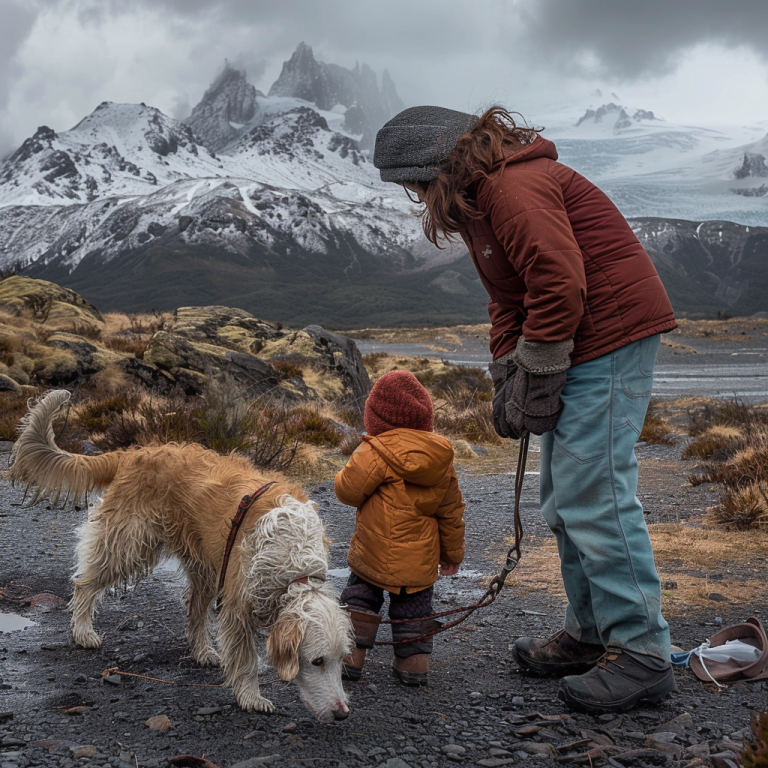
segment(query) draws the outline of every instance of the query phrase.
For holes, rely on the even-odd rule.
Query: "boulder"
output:
[[[168,331],[191,340],[225,347],[252,354],[258,353],[267,341],[279,338],[281,334],[279,326],[259,319],[244,310],[220,306],[208,306],[206,307],[184,307],[177,309]]]
[[[0,304],[7,313],[18,314],[28,313],[35,321],[54,327],[73,329],[77,327],[98,330],[105,322],[96,308],[76,292],[47,281],[13,275],[0,282]]]
[[[370,380],[357,347],[352,339],[328,331],[317,325],[311,325],[299,331],[288,332],[281,338],[266,344],[259,354],[261,358],[275,362],[293,363],[302,370],[302,379],[307,386],[323,399],[341,401],[362,411],[365,400],[370,390]]]
[[[45,345],[55,348],[68,351],[75,360],[77,376],[90,375],[101,371],[110,364],[117,363],[127,356],[96,345],[85,339],[73,333],[58,331],[49,338]]]
[[[0,373],[0,392],[19,392],[21,388],[18,382],[11,378],[11,377],[4,374]]]
[[[175,333],[160,330],[151,339],[144,353],[144,363],[166,372],[189,394],[200,394],[209,378],[224,376],[244,390],[246,395],[251,398],[270,392],[279,394],[279,374],[269,363],[249,353],[237,352],[225,347],[190,339]]]

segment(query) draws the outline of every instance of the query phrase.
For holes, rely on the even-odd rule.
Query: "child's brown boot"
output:
[[[366,655],[366,650],[374,646],[378,628],[381,621],[381,616],[375,613],[353,609],[348,609],[351,617],[355,635],[356,646],[351,654],[343,659],[342,679],[356,681],[360,679]]]
[[[420,653],[405,657],[395,656],[392,666],[393,671],[401,683],[410,686],[416,686],[427,685],[428,679],[429,656],[425,653]]]

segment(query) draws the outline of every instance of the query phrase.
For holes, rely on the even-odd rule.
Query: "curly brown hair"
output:
[[[437,178],[429,182],[413,183],[409,186],[418,187],[424,207],[420,215],[425,236],[434,244],[440,248],[439,240],[454,241],[452,235],[464,229],[468,221],[484,216],[477,209],[468,190],[475,181],[482,177],[488,178],[494,166],[508,154],[534,141],[541,129],[518,126],[510,112],[499,106],[493,106],[482,114],[475,125],[458,139],[456,146],[443,163]]]

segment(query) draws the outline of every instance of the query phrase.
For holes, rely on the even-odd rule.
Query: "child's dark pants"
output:
[[[409,594],[403,587],[399,593],[390,593],[389,618],[394,620],[399,619],[416,619],[431,615],[433,611],[432,605],[433,587]],[[384,589],[371,584],[352,572],[341,596],[341,603],[357,610],[379,613],[384,601]],[[393,646],[394,654],[399,657],[405,658],[418,654],[431,653],[433,645],[433,638],[429,637],[417,642],[405,642]],[[405,640],[410,636],[417,636],[423,632],[422,621],[403,624],[391,624],[393,641]]]

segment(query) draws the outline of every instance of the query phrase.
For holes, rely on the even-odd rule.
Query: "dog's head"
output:
[[[347,612],[339,604],[338,597],[326,584],[319,588],[309,585],[295,585],[297,594],[280,613],[267,641],[267,656],[282,680],[295,682],[307,707],[323,722],[346,719],[350,712],[346,695],[342,685],[342,659],[351,653],[354,645],[351,621]]]

